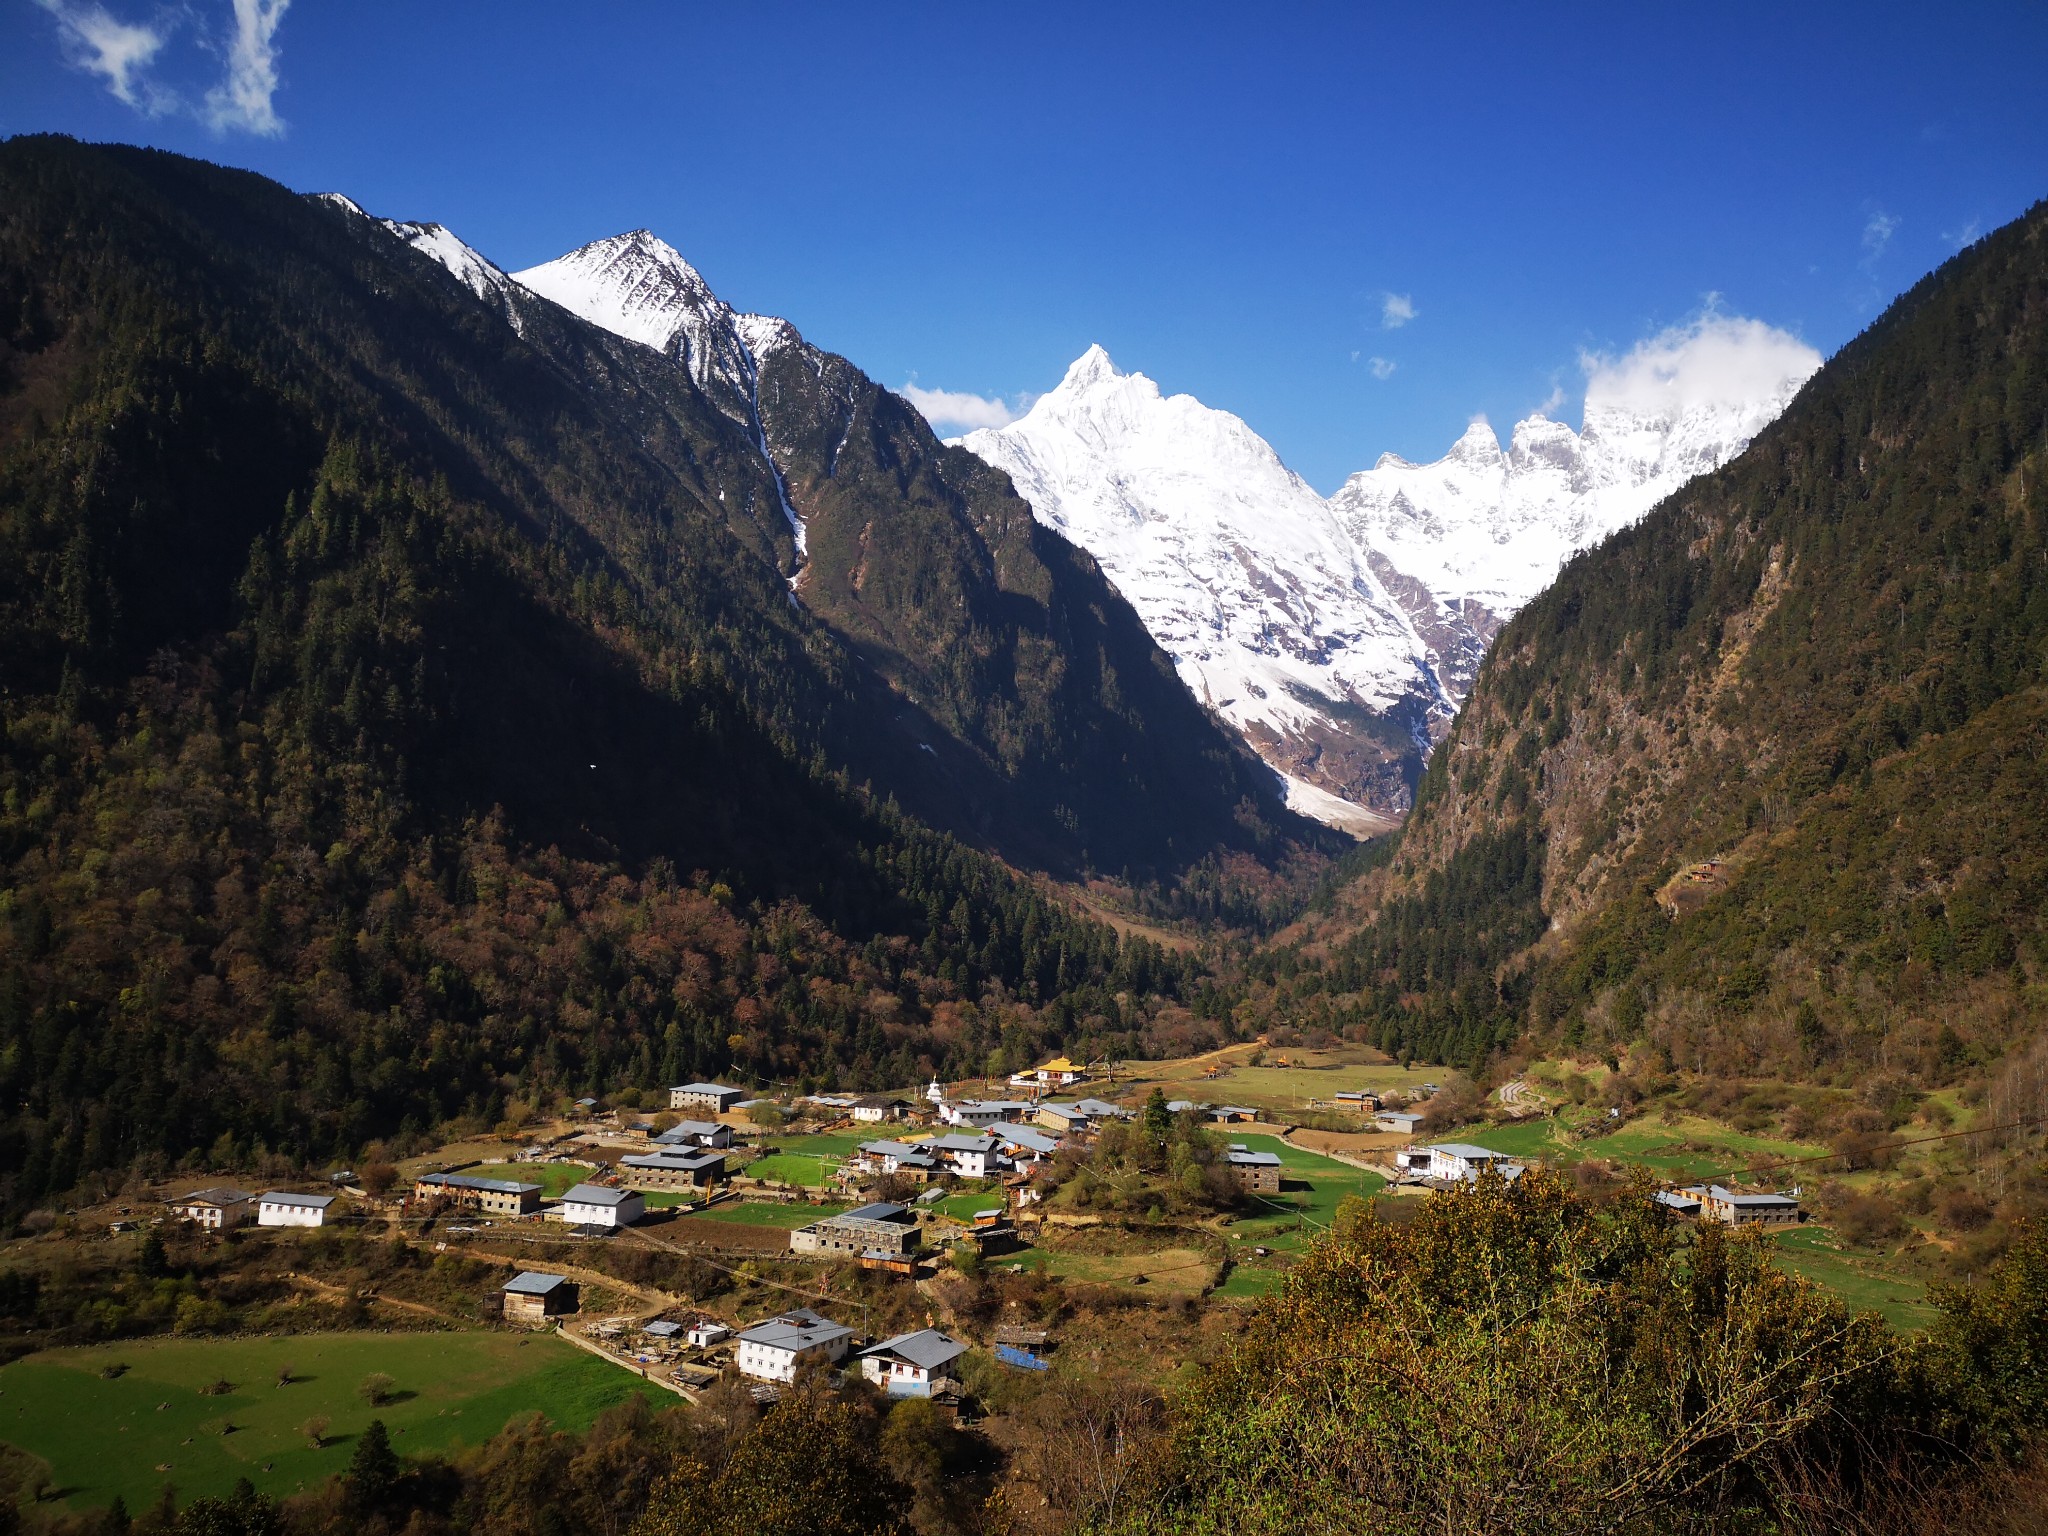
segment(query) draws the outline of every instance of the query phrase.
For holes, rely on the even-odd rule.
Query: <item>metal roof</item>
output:
[[[680,1171],[695,1171],[714,1164],[723,1166],[726,1155],[720,1151],[705,1150],[688,1152],[674,1151],[627,1155],[620,1159],[621,1166]]]
[[[336,1197],[329,1195],[313,1195],[279,1191],[271,1191],[258,1196],[260,1203],[323,1210],[335,1202]]]
[[[740,1342],[794,1353],[852,1335],[852,1329],[832,1323],[806,1308],[760,1322],[737,1335]]]
[[[559,1287],[571,1283],[567,1276],[542,1272],[521,1272],[501,1288],[505,1292],[514,1294],[537,1295],[547,1295]]]
[[[708,1093],[722,1095],[740,1094],[747,1091],[743,1089],[714,1083],[699,1082],[671,1087],[670,1092],[699,1093]]]
[[[966,1353],[966,1347],[935,1329],[926,1329],[900,1334],[860,1352],[861,1358],[887,1354],[896,1356],[924,1370],[932,1370]]]
[[[203,1204],[221,1206],[246,1202],[252,1198],[250,1193],[229,1187],[217,1186],[195,1191],[165,1203],[176,1206]]]
[[[847,1211],[836,1217],[822,1218],[822,1220],[857,1220],[902,1222],[912,1214],[905,1205],[892,1202],[876,1202]]]
[[[1438,1152],[1470,1161],[1505,1160],[1509,1155],[1472,1144],[1454,1142],[1434,1144],[1425,1149],[1433,1153]]]
[[[1257,1152],[1234,1148],[1226,1154],[1226,1161],[1235,1166],[1258,1167],[1279,1167],[1283,1165],[1279,1155],[1268,1152]]]
[[[571,1188],[561,1197],[564,1204],[570,1203],[609,1206],[617,1206],[631,1199],[642,1198],[638,1191],[629,1190],[584,1183]]]
[[[642,1331],[651,1336],[663,1338],[675,1337],[683,1332],[683,1324],[664,1320],[647,1323]]]

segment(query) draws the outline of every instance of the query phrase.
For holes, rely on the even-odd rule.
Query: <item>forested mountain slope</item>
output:
[[[1304,939],[1268,957],[1276,1004],[1325,1011],[1392,1046],[1475,1063],[1531,1030],[1544,1041],[1612,1047],[1648,1037],[1686,1068],[1942,1080],[1979,1066],[1989,1072],[2041,1020],[2048,947],[2048,254],[2048,210],[2037,208],[1928,276],[1828,364],[1742,456],[1584,555],[1501,632],[1451,735],[1434,757],[1405,831]]]
[[[1085,744],[1055,802],[966,736],[901,728],[916,711],[860,650],[792,598],[774,557],[773,478],[755,444],[668,361],[534,299],[517,316],[369,219],[250,176],[160,154],[39,138],[0,145],[0,1098],[0,1194],[14,1207],[98,1169],[262,1146],[313,1159],[457,1118],[483,1122],[564,1089],[732,1070],[757,1079],[892,1083],[1072,1036],[1131,1037],[1174,999],[1209,1008],[1194,966],[1072,917],[996,864],[905,814],[964,804],[1017,814],[989,837],[1061,859],[1177,860],[1132,794],[1171,785],[1199,826],[1250,845],[1271,831],[1244,803],[1243,756],[1190,704],[1160,738],[1105,722],[1114,665],[1167,667],[1156,652],[1088,655],[1105,697],[1069,689],[1032,770],[1053,775],[1059,728]],[[1064,597],[1135,633],[1113,592],[1067,551]],[[1086,774],[1090,732],[1116,740],[1130,771],[1098,792]]]

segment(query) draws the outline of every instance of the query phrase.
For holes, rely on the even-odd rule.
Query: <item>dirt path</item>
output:
[[[474,1327],[474,1321],[460,1317],[425,1304],[374,1293],[363,1299],[369,1304],[387,1306],[430,1317],[466,1328]],[[354,1293],[336,1285],[294,1272],[290,1275],[291,1284],[309,1289],[338,1302],[345,1303],[354,1298]]]

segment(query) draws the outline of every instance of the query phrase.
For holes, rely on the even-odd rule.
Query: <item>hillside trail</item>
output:
[[[366,1304],[388,1306],[465,1327],[474,1327],[474,1322],[426,1304],[373,1293],[361,1298]],[[293,1285],[315,1291],[335,1301],[346,1302],[357,1297],[344,1287],[294,1272],[288,1278]]]

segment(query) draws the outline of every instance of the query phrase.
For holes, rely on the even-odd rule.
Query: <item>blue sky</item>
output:
[[[1435,458],[1478,412],[1502,426],[1543,404],[1576,425],[1588,354],[1617,355],[1712,306],[1789,331],[1829,354],[1962,241],[2011,218],[2048,193],[2048,5],[1962,5],[1268,6],[790,4],[630,0],[598,5],[287,0],[0,0],[0,133],[46,130],[159,145],[258,170],[304,190],[343,190],[378,214],[440,220],[508,269],[643,224],[673,242],[738,306],[781,314],[879,379],[1010,402],[1048,388],[1093,340],[1130,368],[1242,415],[1323,491],[1383,451]]]

